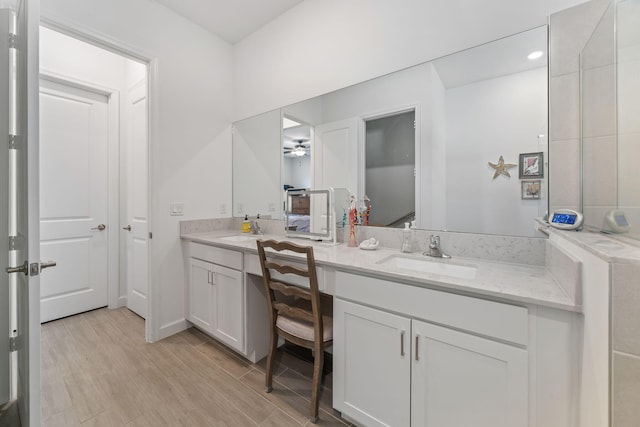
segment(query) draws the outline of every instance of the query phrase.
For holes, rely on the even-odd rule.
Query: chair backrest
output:
[[[309,246],[302,246],[291,242],[270,240],[258,240],[257,245],[272,323],[275,323],[279,314],[283,314],[313,322],[314,326],[314,333],[316,337],[322,337],[323,332],[321,304],[313,248]],[[284,251],[306,254],[306,260],[307,268],[305,269],[292,265],[281,259],[275,259],[266,252],[265,248],[273,249],[277,253]],[[298,306],[294,306],[276,298],[276,292],[288,297],[303,298],[311,303],[311,310],[307,310]],[[294,275],[308,278],[309,289],[285,283],[287,275]],[[273,279],[272,271],[285,275],[284,279]]]

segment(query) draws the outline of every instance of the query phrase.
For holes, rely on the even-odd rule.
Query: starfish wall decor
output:
[[[508,169],[518,166],[516,164],[504,163],[504,159],[502,155],[499,158],[497,165],[496,163],[488,162],[489,166],[495,170],[493,177],[494,180],[500,175],[504,175],[509,178],[510,176]]]

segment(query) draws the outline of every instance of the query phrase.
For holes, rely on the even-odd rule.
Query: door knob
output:
[[[102,231],[106,229],[106,225],[104,224],[100,224],[96,227],[90,229],[93,230],[97,230]]]
[[[13,273],[22,273],[26,275],[28,275],[29,271],[29,266],[27,261],[25,261],[21,266],[15,267],[8,267],[6,268],[6,272],[10,274]]]
[[[54,267],[58,264],[54,261],[48,261],[46,262],[41,262],[40,264],[40,268],[41,270],[52,267]]]
[[[50,261],[37,263],[32,263],[30,266],[26,260],[21,266],[15,267],[10,267],[6,268],[6,273],[22,273],[26,275],[36,276],[39,275],[40,271],[44,269],[56,266],[58,264],[54,261]]]
[[[122,229],[130,232],[131,231],[131,227],[132,226],[128,225],[127,226],[122,228]]]

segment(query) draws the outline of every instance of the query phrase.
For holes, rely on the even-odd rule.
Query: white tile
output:
[[[640,207],[640,132],[633,134],[620,134],[618,138],[618,204],[620,205]]]
[[[550,20],[550,68],[551,76],[556,76],[579,71],[579,54],[592,33],[608,5],[609,0],[593,0],[551,15]]]
[[[611,210],[617,208],[617,205],[613,204],[611,205],[597,206],[585,205],[581,208],[584,216],[584,226],[597,230],[601,230],[603,228],[604,218],[607,213]]]
[[[615,51],[616,47],[614,37],[614,8],[610,7],[604,14],[585,46],[582,52],[582,64],[583,69],[588,69],[613,64],[615,60]]]
[[[617,68],[618,78],[618,130],[620,134],[636,133],[640,133],[640,77],[640,57],[632,61],[628,61],[619,63]]]
[[[616,80],[615,67],[612,65],[587,70],[583,73],[582,96],[582,109],[583,137],[592,137],[614,135],[616,131]]]
[[[640,391],[640,358],[618,353],[614,353],[613,358],[613,403],[612,407],[613,415],[613,421],[612,425],[616,427],[627,427],[637,426],[640,419]]]
[[[560,76],[552,77],[550,81],[549,120],[550,124],[549,129],[549,137],[551,141],[556,141],[572,139],[576,139],[580,137],[580,131],[579,127],[580,119],[580,94],[579,73],[573,73]]]
[[[612,304],[613,324],[613,349],[619,351],[635,355],[640,357],[640,336],[637,331],[640,330],[640,297],[640,287],[638,287],[638,277],[640,277],[640,265],[636,264],[627,264],[615,263],[613,266]]]
[[[583,143],[583,204],[586,206],[617,206],[617,159],[616,138],[612,136],[607,137],[589,138],[584,138]]]
[[[549,178],[550,182],[549,191],[550,209],[563,208],[568,208],[579,209],[581,189],[580,180],[580,144],[578,139],[570,139],[572,140],[550,142],[549,151]]]

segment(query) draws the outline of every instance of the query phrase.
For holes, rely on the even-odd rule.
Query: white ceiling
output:
[[[524,32],[444,57],[435,60],[434,64],[443,83],[446,88],[451,88],[541,67],[546,66],[547,62],[547,27],[540,27],[535,29]],[[543,56],[533,61],[526,57],[534,51],[543,51]]]
[[[291,8],[302,2],[304,0],[154,0],[211,32],[219,36],[230,43],[234,44]]]

